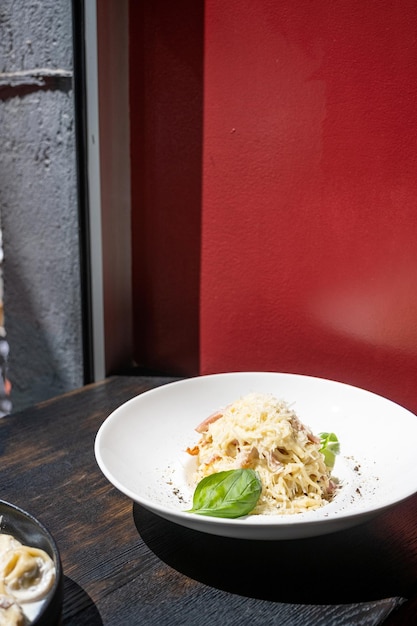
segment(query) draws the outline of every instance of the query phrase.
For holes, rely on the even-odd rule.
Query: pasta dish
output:
[[[25,626],[32,621],[32,614],[36,615],[36,611],[53,585],[55,578],[55,566],[50,556],[43,550],[30,546],[24,545],[12,535],[0,533],[0,624],[6,626]]]
[[[289,405],[270,394],[250,393],[211,415],[197,426],[196,430],[201,436],[197,444],[186,451],[195,457],[197,463],[193,478],[196,484],[206,476],[227,470],[246,468],[256,470],[262,484],[262,491],[259,499],[251,514],[286,514],[299,513],[319,508],[331,500],[336,488],[336,484],[320,450],[321,444],[320,438],[312,433],[309,427],[303,424]]]

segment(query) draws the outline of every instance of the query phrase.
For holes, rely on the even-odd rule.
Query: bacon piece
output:
[[[275,451],[271,451],[269,455],[268,460],[268,464],[271,471],[275,472],[281,469],[282,469],[283,465],[275,453]]]
[[[248,468],[250,468],[255,460],[259,459],[259,453],[257,448],[253,446],[249,452],[242,453],[241,459],[239,459],[240,463],[240,467],[243,469]]]
[[[321,442],[320,438],[316,436],[309,431],[307,431],[307,436],[309,440],[310,441],[317,444],[320,444]]]
[[[209,425],[214,422],[223,417],[223,413],[220,411],[216,411],[210,415],[198,425],[195,429],[195,431],[199,433],[203,433],[207,431]]]
[[[193,448],[187,447],[186,450],[187,453],[193,456],[197,456],[199,453],[199,446],[195,445]]]
[[[334,494],[337,488],[337,486],[335,482],[331,479],[330,478],[327,492],[327,494],[332,495]]]

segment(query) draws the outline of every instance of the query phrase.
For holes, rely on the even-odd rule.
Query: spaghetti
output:
[[[326,466],[323,454],[320,452],[321,442],[300,420],[296,414],[286,402],[279,400],[271,394],[250,393],[210,416],[195,429],[202,435],[195,448],[188,448],[187,452],[196,457],[197,465],[194,478],[196,484],[204,477],[220,471],[243,468],[253,469],[257,472],[262,483],[262,492],[257,504],[251,514],[284,514],[299,513],[319,508],[331,499],[335,489],[335,484],[331,477],[331,470]]]

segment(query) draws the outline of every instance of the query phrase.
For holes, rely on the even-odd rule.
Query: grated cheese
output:
[[[247,468],[257,471],[262,483],[262,493],[257,505],[251,514],[281,514],[298,513],[321,507],[331,499],[334,485],[320,449],[321,445],[320,441],[298,417],[288,404],[272,395],[254,392],[242,397],[202,422],[196,429],[202,435],[197,445],[189,452],[197,457],[197,468],[194,476],[195,484],[208,475],[225,470]]]

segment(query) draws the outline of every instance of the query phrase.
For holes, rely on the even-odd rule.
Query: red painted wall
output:
[[[410,0],[400,2],[360,0],[333,1],[247,0],[224,2],[206,0],[205,42],[201,308],[201,373],[229,370],[272,370],[296,372],[338,379],[374,390],[417,410],[417,174],[417,4]]]
[[[199,326],[199,343],[189,344],[190,353],[198,354],[200,374],[231,370],[268,370],[298,372],[337,379],[376,391],[417,411],[416,373],[417,369],[417,177],[417,4],[412,0],[396,3],[386,0],[297,0],[228,0],[205,0],[203,83],[201,117],[202,132],[201,187],[198,233],[199,302],[193,301],[198,313],[189,329]],[[164,299],[176,296],[181,310],[181,293],[197,286],[188,282],[181,288],[162,285],[154,299],[155,311],[164,309]],[[184,180],[169,184],[173,205],[182,216],[195,215],[196,207],[182,203]],[[164,343],[155,341],[148,351],[164,367]],[[180,2],[171,16],[171,27],[180,19],[184,4]],[[157,263],[166,271],[166,249],[159,248]],[[188,131],[184,119],[174,129],[184,140]],[[179,337],[185,330],[179,316],[171,329]],[[154,143],[162,153],[167,138],[159,137]],[[169,367],[174,368],[179,353],[171,352]],[[162,219],[157,203],[153,205],[154,220]],[[186,76],[191,61],[182,56]],[[180,247],[173,246],[170,253],[181,255]],[[163,187],[165,179],[161,173],[156,182]],[[151,270],[147,290],[153,290]],[[171,60],[177,58],[175,49],[170,49]],[[152,314],[147,319],[152,332]]]

